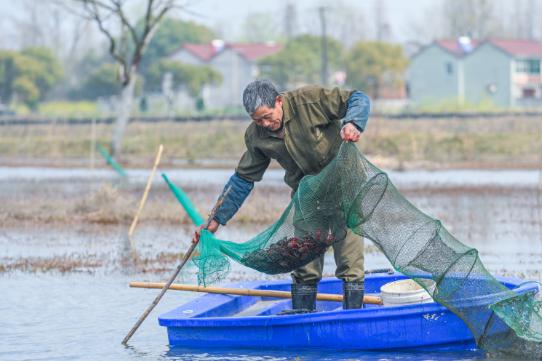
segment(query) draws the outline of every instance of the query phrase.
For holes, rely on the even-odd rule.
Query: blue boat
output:
[[[473,336],[461,319],[444,307],[434,302],[391,306],[369,305],[357,310],[343,310],[340,302],[317,301],[317,312],[307,314],[277,315],[280,311],[291,308],[291,300],[263,297],[207,294],[159,316],[159,325],[167,327],[169,345],[192,348],[210,347],[225,348],[315,348],[370,350],[408,349],[415,348],[452,350],[476,348]],[[366,294],[378,294],[383,284],[407,278],[400,274],[375,273],[366,275]],[[259,281],[235,283],[232,287],[285,291],[289,291],[291,281]],[[525,283],[521,280],[499,277],[499,281],[517,293],[538,292],[538,285],[534,283]],[[335,278],[321,280],[318,289],[320,293],[342,294],[342,282]],[[490,295],[465,300],[466,307],[476,307],[493,303],[499,295]]]

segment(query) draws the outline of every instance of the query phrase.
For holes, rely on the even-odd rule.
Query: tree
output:
[[[332,5],[330,4],[326,6],[328,10],[326,14],[328,32],[329,36],[335,39],[340,39],[344,45],[350,47],[356,42],[368,36],[368,21],[364,16],[360,9],[350,3],[343,0],[335,0]]]
[[[382,86],[396,86],[401,84],[404,72],[408,64],[408,60],[404,54],[401,46],[382,42],[359,42],[351,49],[346,58],[347,83],[352,87],[366,90],[369,94],[375,98],[379,98]]]
[[[168,17],[165,17],[161,23],[149,44],[147,50],[144,55],[142,63],[142,71],[144,72],[149,66],[157,61],[161,58],[171,55],[174,51],[178,49],[185,43],[208,43],[216,37],[212,30],[204,26],[191,21],[186,21]],[[139,28],[143,25],[140,20]]]
[[[26,56],[38,62],[41,69],[38,74],[34,79],[39,90],[42,98],[44,98],[48,91],[52,88],[62,79],[63,75],[62,67],[58,58],[53,54],[51,50],[43,47],[33,47],[22,50],[21,54]]]
[[[280,24],[276,22],[276,17],[269,13],[265,12],[254,13],[248,14],[243,23],[242,28],[242,35],[240,38],[241,41],[252,42],[260,42],[277,41],[280,36]]]
[[[516,21],[501,21],[502,25],[506,24],[503,29],[505,34],[508,37],[520,39],[540,39],[541,32],[536,20],[541,13],[542,9],[542,5],[540,1],[528,0],[516,0],[513,5],[513,9],[505,14]]]
[[[446,0],[443,5],[443,19],[445,36],[455,38],[466,35],[476,39],[484,39],[494,34],[497,26],[495,23],[495,10],[494,8],[495,2],[491,0]]]
[[[0,51],[0,100],[2,103],[9,104],[12,100],[14,93],[14,88],[13,86],[16,79],[20,74],[22,70],[19,57],[17,53],[13,51],[7,51],[3,50],[5,51]]]
[[[31,109],[36,110],[40,100],[45,98],[51,88],[58,84],[62,77],[62,70],[57,59],[50,50],[43,48],[28,48],[21,52],[9,51],[0,51],[0,101],[6,104],[10,104],[13,100],[17,100],[21,101]]]
[[[121,88],[118,79],[118,67],[114,64],[104,64],[96,69],[85,78],[80,88],[76,92],[75,96],[78,98],[95,100],[100,97],[107,97],[117,95]]]
[[[321,37],[310,35],[303,35],[294,38],[286,43],[284,49],[277,53],[264,58],[259,61],[262,76],[272,79],[282,89],[292,86],[311,83],[319,83],[321,71],[321,54],[322,44]],[[342,55],[343,51],[342,45],[336,40],[331,38],[327,38],[328,55],[329,68],[333,71],[341,68],[343,61]]]
[[[109,52],[119,67],[119,78],[121,86],[120,102],[114,131],[111,144],[111,150],[113,155],[119,154],[121,150],[122,139],[128,122],[133,101],[136,82],[143,56],[163,17],[170,11],[178,6],[176,0],[145,0],[145,11],[139,22],[131,20],[126,11],[127,1],[119,0],[71,0],[80,4],[83,11],[83,16],[95,22],[101,32],[107,39],[109,43]],[[120,38],[114,35],[112,30],[113,25],[121,28]]]
[[[175,60],[164,59],[150,66],[148,74],[146,78],[145,86],[147,90],[156,91],[160,91],[162,86],[162,81],[165,74],[169,73],[172,77],[172,87],[177,88],[183,85],[191,97],[196,98],[200,97],[203,87],[208,84],[220,84],[222,81],[222,76],[220,73],[208,66],[199,66],[184,64]]]

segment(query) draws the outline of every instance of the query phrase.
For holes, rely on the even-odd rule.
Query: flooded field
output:
[[[32,168],[0,168],[0,345],[0,360],[352,360],[449,360],[500,359],[476,351],[460,352],[432,352],[428,351],[383,353],[287,351],[212,350],[182,350],[168,347],[166,331],[157,324],[157,316],[198,295],[172,291],[168,293],[133,338],[129,347],[122,347],[120,342],[142,312],[157,294],[156,290],[129,289],[128,281],[164,281],[171,273],[188,247],[193,229],[180,207],[158,176],[134,238],[138,257],[134,262],[126,234],[149,171],[131,170],[129,183],[120,183],[113,173],[103,170]],[[390,177],[407,198],[426,213],[438,219],[461,241],[478,249],[482,260],[492,274],[514,276],[542,282],[542,217],[539,171],[453,171],[428,171],[391,172]],[[289,190],[282,185],[282,172],[271,170],[257,187],[235,220],[219,231],[219,237],[236,241],[246,240],[276,219],[289,200]],[[184,188],[203,214],[208,210],[230,173],[223,170],[198,170],[166,171],[172,181]],[[288,275],[268,276],[235,264],[227,281],[284,278]],[[370,242],[366,242],[366,269],[389,267],[389,263]],[[196,284],[196,269],[190,263],[180,276],[178,282]],[[325,274],[332,277],[334,270],[332,254],[326,256]]]

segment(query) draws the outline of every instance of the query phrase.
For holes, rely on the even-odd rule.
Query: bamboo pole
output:
[[[132,328],[121,342],[123,345],[127,345],[127,343],[142,323],[154,308],[159,302],[176,278],[186,263],[190,258],[199,241],[195,242],[191,242],[191,245],[185,254],[183,259],[173,274],[170,278],[167,283],[165,283],[160,292],[154,300],[146,309],[140,317]],[[209,215],[204,229],[207,229],[210,223],[213,219],[216,213],[222,204],[225,198],[231,189],[230,185],[225,191],[219,198],[216,203]]]
[[[286,291],[262,290],[239,288],[211,287],[207,287],[183,284],[170,284],[169,289],[173,290],[199,292],[221,294],[225,294],[249,296],[271,297],[280,298],[291,298],[291,293]],[[148,282],[130,282],[128,286],[135,288],[160,289],[164,287],[166,283]],[[326,301],[343,302],[343,296],[336,294],[328,294],[318,293],[316,299],[320,301]],[[382,304],[381,298],[376,296],[371,296],[365,295],[363,301],[366,304]]]
[[[91,170],[95,170],[95,159],[96,139],[96,120],[94,116],[91,120],[91,135],[90,156],[90,166]]]
[[[160,144],[156,158],[151,172],[147,181],[147,183],[137,211],[135,215],[132,223],[128,232],[128,236],[132,250],[136,249],[133,241],[132,237],[139,219],[141,212],[146,202],[156,171],[158,165],[160,161],[163,150],[163,146],[164,145]]]

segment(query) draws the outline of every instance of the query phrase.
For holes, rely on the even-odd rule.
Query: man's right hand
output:
[[[199,242],[200,236],[201,234],[201,230],[205,228],[205,225],[202,225],[196,229],[193,236],[192,243],[196,243]],[[216,232],[220,225],[218,222],[213,219],[209,224],[210,225],[206,228],[209,232],[214,233]]]

